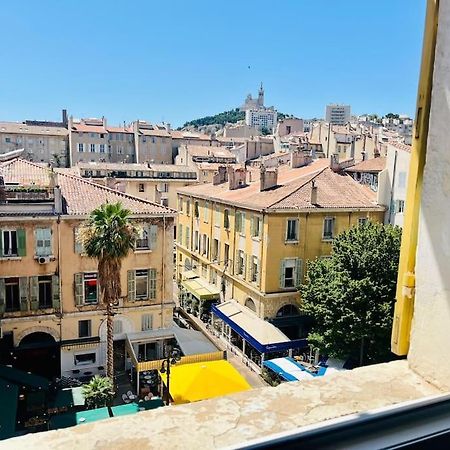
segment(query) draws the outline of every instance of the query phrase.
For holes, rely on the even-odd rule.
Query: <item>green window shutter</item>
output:
[[[60,295],[59,276],[57,275],[53,275],[52,278],[52,305],[54,309],[59,309],[60,307]]]
[[[128,301],[130,302],[134,302],[136,297],[135,280],[135,270],[129,270],[127,273],[128,294]]]
[[[5,311],[6,300],[5,297],[5,280],[4,278],[0,278],[0,314],[3,314]]]
[[[285,281],[284,277],[285,271],[285,262],[283,259],[280,264],[280,288],[285,288]]]
[[[252,263],[252,255],[247,255],[247,265],[246,263],[247,271],[247,276],[250,282],[253,276]]]
[[[75,273],[74,275],[75,299],[75,306],[79,306],[83,305],[84,301],[84,292],[83,285],[84,277],[83,273]]]
[[[241,234],[245,236],[246,232],[246,225],[245,212],[241,213]]]
[[[303,263],[302,259],[298,258],[297,257],[295,262],[296,282],[296,287],[301,285],[302,284],[303,272]]]
[[[39,309],[39,291],[38,276],[33,276],[29,278],[30,300],[30,306],[31,310],[35,310],[34,311]]]
[[[20,303],[20,310],[23,311],[27,311],[28,309],[28,293],[29,295],[28,288],[28,278],[26,277],[20,277],[19,280]]]
[[[18,256],[26,256],[26,230],[24,229],[18,229],[17,232],[17,240],[18,252]]]
[[[149,299],[156,299],[156,280],[157,274],[156,269],[152,268],[148,270],[148,295]]]
[[[255,216],[252,216],[251,219],[251,236],[254,237],[255,235]]]
[[[149,239],[149,248],[150,250],[154,250],[155,249],[157,244],[157,240],[158,226],[156,225],[150,225],[148,229]]]

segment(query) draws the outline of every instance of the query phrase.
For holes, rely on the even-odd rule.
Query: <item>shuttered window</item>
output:
[[[2,230],[1,234],[0,251],[1,256],[7,257],[26,256],[26,233],[25,229],[14,229],[12,230]]]
[[[334,238],[335,218],[333,217],[328,217],[324,219],[323,228],[323,239],[326,240],[330,240]]]
[[[52,253],[52,233],[50,228],[35,228],[35,256],[50,256]]]
[[[75,304],[78,306],[93,304],[97,304],[99,300],[99,286],[97,277],[97,273],[76,273],[74,277]]]
[[[303,275],[303,261],[299,258],[292,258],[288,259],[282,259],[280,266],[280,287],[284,289],[295,288],[301,284]]]
[[[143,314],[141,317],[141,330],[144,331],[151,330],[152,328],[153,317],[152,314]]]
[[[132,270],[128,271],[128,301],[134,302],[136,300],[141,300],[156,299],[157,275],[156,269],[150,268],[152,269],[148,269]]]
[[[72,230],[74,230],[74,249],[75,253],[80,254],[84,253],[84,249],[83,245],[80,240],[80,231],[78,227],[76,227]]]

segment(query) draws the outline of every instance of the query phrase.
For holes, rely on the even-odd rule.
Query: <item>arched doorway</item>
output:
[[[22,338],[18,346],[14,352],[14,366],[28,372],[46,377],[50,379],[60,376],[60,345],[51,334],[41,331],[37,331],[26,335]]]
[[[245,301],[245,306],[251,310],[256,313],[256,305],[253,299],[249,298],[248,297]]]
[[[289,317],[298,316],[300,315],[299,310],[296,305],[291,304],[287,304],[280,308],[277,312],[276,317]]]

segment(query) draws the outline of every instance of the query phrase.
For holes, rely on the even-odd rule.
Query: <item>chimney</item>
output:
[[[317,193],[318,189],[316,185],[314,179],[311,183],[311,197],[310,201],[312,205],[317,205]]]
[[[61,189],[57,184],[53,189],[54,195],[54,210],[55,214],[59,214],[58,215],[63,213],[63,205]]]
[[[68,123],[67,109],[66,111],[66,109],[62,109],[62,122],[65,127],[67,127]]]
[[[275,167],[275,169],[266,169],[264,165],[261,165],[260,170],[260,190],[261,192],[272,188],[276,186],[277,186],[277,177],[278,171]]]
[[[332,154],[330,157],[330,167],[334,172],[338,172],[340,169],[339,159],[339,155],[337,154]]]
[[[54,189],[57,185],[57,173],[56,173],[52,170],[51,169],[49,176],[49,187],[50,189]]]
[[[226,166],[219,166],[218,169],[218,171],[214,173],[213,178],[213,185],[218,185],[223,183],[227,181],[227,170]]]
[[[107,128],[107,120],[103,115],[102,117],[102,123],[104,128]]]
[[[229,166],[228,169],[228,174],[229,190],[233,190],[238,189],[245,186],[246,184],[246,170],[243,168],[238,168],[234,169],[233,167]]]
[[[304,166],[305,166],[311,163],[311,157],[305,155],[302,151],[297,149],[297,150],[292,151],[290,154],[290,168],[298,168]]]

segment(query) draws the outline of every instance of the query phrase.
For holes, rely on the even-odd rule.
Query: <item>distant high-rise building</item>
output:
[[[349,122],[350,118],[351,110],[350,105],[334,104],[330,104],[326,106],[326,113],[325,118],[326,122],[330,123],[334,125],[344,125]]]

